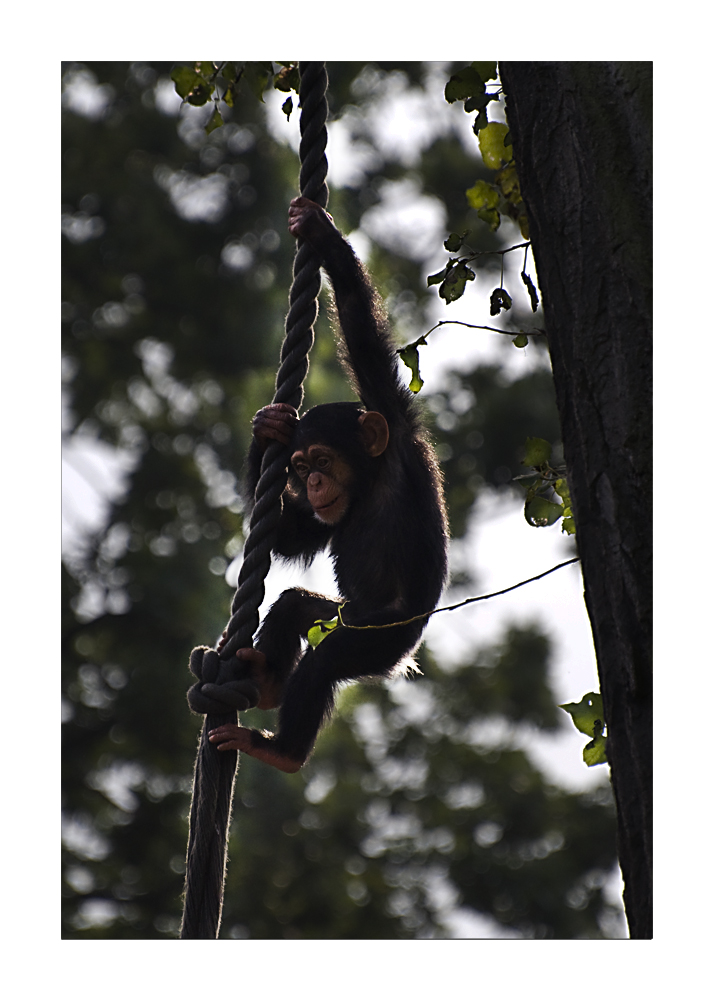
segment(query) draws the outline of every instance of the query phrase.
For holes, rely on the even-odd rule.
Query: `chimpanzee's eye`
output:
[[[325,457],[320,457],[316,463],[316,467],[321,470],[325,470],[329,468],[330,462],[329,458]]]

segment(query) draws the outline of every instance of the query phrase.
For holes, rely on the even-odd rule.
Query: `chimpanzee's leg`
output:
[[[423,622],[404,627],[371,631],[339,629],[326,637],[318,647],[308,649],[299,664],[286,681],[279,713],[279,731],[270,741],[274,750],[288,758],[304,762],[312,751],[318,732],[332,711],[336,686],[339,681],[369,676],[386,676],[398,662],[414,648],[423,629]],[[266,747],[265,738],[254,732],[254,745]]]
[[[258,708],[275,708],[282,702],[284,685],[302,652],[302,639],[317,620],[331,620],[337,613],[339,602],[300,588],[284,591],[273,605],[264,620],[256,638],[255,648],[238,650],[236,654],[242,663],[238,674],[251,679],[258,687],[260,696]],[[270,740],[255,731],[228,723],[210,732],[209,739],[219,750],[236,749],[253,754],[253,736],[257,742],[264,741],[270,751],[268,755],[260,750],[254,755],[289,773],[298,770],[304,761],[276,755]]]
[[[237,650],[236,655],[240,662],[236,677],[249,679],[259,688],[258,708],[276,708],[281,702],[284,683],[302,655],[302,640],[317,619],[331,620],[336,614],[339,603],[331,599],[298,587],[284,592],[273,605],[264,620],[255,641],[255,647]]]
[[[398,662],[416,646],[424,624],[417,622],[410,625],[375,631],[363,631],[340,628],[326,637],[317,648],[309,648],[285,682],[279,712],[279,732],[275,735],[235,726],[225,726],[209,734],[209,738],[220,750],[238,749],[285,772],[293,773],[300,769],[312,750],[320,728],[327,719],[333,707],[335,687],[339,681],[368,676],[386,676]],[[317,617],[328,617],[328,605],[337,603],[319,597],[323,613]]]
[[[277,680],[284,682],[295,667],[302,651],[302,639],[307,636],[308,631],[318,619],[331,620],[337,613],[339,602],[300,588],[294,588],[283,592],[268,612],[256,637],[255,648],[266,656],[268,672]]]

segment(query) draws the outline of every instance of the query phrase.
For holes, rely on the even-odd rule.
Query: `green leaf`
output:
[[[554,486],[555,490],[562,500],[565,506],[569,508],[570,506],[570,493],[567,481],[567,479],[563,477],[556,480]]]
[[[521,271],[521,277],[527,288],[530,297],[532,310],[533,312],[537,311],[539,300],[537,292],[533,283],[529,275],[525,271]]]
[[[464,110],[467,114],[477,110],[480,112],[484,112],[489,102],[499,99],[497,95],[482,93],[469,98],[464,103]]]
[[[207,81],[212,77],[215,71],[215,63],[208,61],[204,62],[198,62],[197,67],[198,71],[203,78]]]
[[[600,694],[592,692],[583,696],[580,702],[564,704],[559,706],[571,715],[572,721],[578,730],[591,738],[590,742],[586,745],[583,751],[583,761],[590,767],[607,762],[606,747],[607,738],[603,734],[605,726],[602,698]]]
[[[510,161],[512,157],[512,152],[505,149],[503,141],[508,131],[508,126],[502,123],[490,122],[486,127],[481,129],[478,136],[481,154],[485,165],[491,169],[498,170],[502,164]]]
[[[288,93],[292,90],[299,94],[300,79],[299,68],[295,65],[291,66],[289,65],[283,67],[276,76],[274,80],[274,88]]]
[[[440,287],[439,294],[447,303],[454,301],[462,296],[464,292],[466,281],[474,280],[475,276],[474,272],[467,267],[464,261],[458,261],[452,266],[448,266],[446,275]]]
[[[526,440],[526,451],[521,464],[538,468],[548,462],[550,458],[552,450],[552,446],[547,440],[535,437],[528,437]]]
[[[445,89],[445,98],[448,103],[453,103],[458,100],[466,100],[484,92],[485,85],[479,74],[472,66],[468,66],[453,75],[447,83]]]
[[[600,764],[607,763],[606,746],[607,738],[601,734],[583,748],[583,759],[587,766],[590,767]]]
[[[256,98],[263,103],[263,94],[267,86],[272,73],[272,62],[246,62],[244,66],[244,77],[248,85]]]
[[[409,385],[409,389],[414,393],[418,393],[424,384],[421,378],[419,368],[419,359],[417,345],[410,345],[409,347],[399,350],[398,352],[403,362],[410,370],[412,374],[412,378]]]
[[[530,503],[526,503],[524,510],[524,515],[526,520],[531,526],[538,527],[550,526],[556,522],[563,514],[563,510],[562,506],[537,495]]]
[[[471,207],[475,208],[480,219],[488,224],[492,231],[496,231],[500,224],[500,214],[497,209],[500,199],[500,194],[496,187],[480,179],[474,186],[466,191],[466,197]]]
[[[224,121],[217,106],[216,106],[210,119],[205,128],[206,133],[209,134],[217,128],[221,127],[224,123]]]
[[[501,215],[499,211],[495,209],[482,208],[477,213],[479,218],[487,224],[493,233],[500,227]]]
[[[316,647],[333,631],[340,625],[339,618],[336,617],[331,620],[317,620],[312,627],[308,630],[307,637],[309,643],[312,647]]]
[[[495,186],[479,179],[473,186],[465,192],[467,200],[470,206],[475,209],[488,208],[492,209],[498,206],[500,199],[499,191]]]
[[[561,478],[556,480],[554,487],[556,492],[561,498],[563,502],[563,517],[562,528],[563,532],[569,535],[576,535],[576,527],[572,512],[572,505],[568,483],[566,478]]]
[[[471,63],[471,67],[475,70],[480,78],[484,83],[492,79],[497,79],[497,61],[477,61]]]
[[[529,341],[528,336],[524,334],[520,334],[514,338],[512,342],[518,348],[524,348],[528,345]]]
[[[187,98],[188,103],[194,106],[204,106],[211,98],[213,90],[212,86],[208,84],[199,77],[191,92]]]
[[[605,723],[602,698],[601,693],[591,692],[584,695],[580,702],[563,704],[558,706],[571,715],[572,720],[577,729],[589,737],[594,738],[601,734]]]
[[[501,288],[497,288],[492,293],[490,299],[490,314],[493,316],[500,314],[501,309],[508,310],[512,307],[512,299],[505,289]]]
[[[497,172],[494,178],[503,195],[511,204],[516,205],[522,202],[519,179],[514,165],[510,163]]]
[[[181,98],[185,100],[195,85],[199,82],[200,78],[198,73],[194,69],[187,66],[176,66],[171,73],[171,78],[174,82],[176,91]]]
[[[449,252],[458,252],[461,248],[463,241],[468,234],[468,230],[460,235],[456,233],[451,233],[447,240],[444,243],[444,248]]]
[[[479,113],[474,121],[472,128],[474,134],[478,136],[479,132],[489,124],[487,114],[485,108],[479,112]]]
[[[438,284],[442,282],[446,276],[448,270],[448,266],[439,272],[435,274],[428,276],[427,281],[427,286]]]

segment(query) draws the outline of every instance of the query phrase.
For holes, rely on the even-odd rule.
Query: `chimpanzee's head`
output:
[[[328,525],[337,524],[346,514],[358,489],[370,487],[374,475],[369,475],[373,461],[386,450],[389,439],[389,427],[383,415],[375,411],[367,411],[358,403],[343,402],[319,405],[309,410],[299,420],[293,439],[292,469],[306,489],[308,499],[317,518]]]

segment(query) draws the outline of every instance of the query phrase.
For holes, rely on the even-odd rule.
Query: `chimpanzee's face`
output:
[[[333,525],[338,523],[345,515],[352,499],[351,490],[354,480],[354,474],[347,460],[331,447],[321,444],[314,444],[295,452],[292,456],[291,461],[294,471],[306,487],[308,499],[317,518],[325,524]]]

